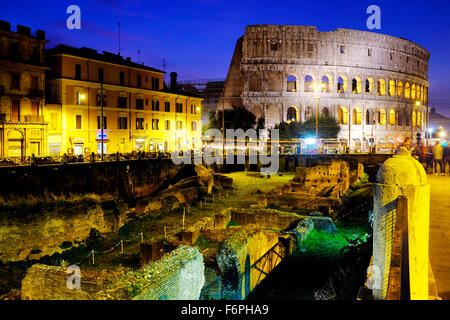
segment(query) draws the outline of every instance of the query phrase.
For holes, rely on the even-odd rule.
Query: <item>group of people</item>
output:
[[[442,145],[439,140],[432,146],[424,146],[423,144],[412,147],[412,141],[410,137],[407,137],[404,142],[403,146],[410,151],[412,155],[416,157],[422,164],[426,165],[426,168],[438,175],[444,176],[446,173],[446,166],[448,163],[450,167],[450,147]]]

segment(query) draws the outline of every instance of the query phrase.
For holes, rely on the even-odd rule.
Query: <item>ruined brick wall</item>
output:
[[[46,265],[36,264],[29,268],[25,277],[22,281],[21,296],[21,300],[91,300],[98,291],[105,289],[112,279],[121,275],[121,272],[106,271],[102,272],[88,271],[84,271],[81,267],[81,283],[80,290],[74,289],[69,289],[66,282],[72,273],[67,273],[67,267],[48,266]]]

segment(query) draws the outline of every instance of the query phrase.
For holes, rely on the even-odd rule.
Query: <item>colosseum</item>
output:
[[[427,74],[430,55],[428,51],[419,45],[405,39],[371,32],[342,29],[326,32],[320,32],[313,26],[264,25],[252,25],[246,27],[244,35],[238,39],[229,69],[222,97],[217,110],[234,106],[244,106],[258,117],[264,117],[267,129],[283,121],[295,121],[302,122],[311,117],[315,117],[317,108],[320,114],[335,117],[342,126],[338,137],[342,142],[354,148],[366,148],[372,144],[390,147],[403,141],[405,137],[424,133],[426,129],[429,84]]]

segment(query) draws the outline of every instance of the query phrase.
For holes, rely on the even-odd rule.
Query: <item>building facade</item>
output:
[[[423,136],[426,129],[429,82],[427,74],[430,55],[424,48],[408,40],[370,32],[343,29],[327,32],[320,32],[312,26],[252,25],[246,27],[244,36],[238,39],[225,84],[223,96],[217,108],[221,109],[221,102],[228,108],[234,105],[242,105],[259,117],[265,117],[266,127],[272,127],[280,122],[297,121],[302,122],[316,114],[316,107],[320,115],[334,116],[342,126],[338,137],[341,141],[353,147],[365,148],[374,143],[380,146],[392,146],[401,142],[408,136],[416,137],[418,132]]]
[[[81,49],[60,45],[47,51],[47,62],[51,70],[48,75],[46,93],[48,99],[46,109],[46,119],[49,123],[48,134],[48,154],[72,154],[77,155],[94,153],[101,154],[103,141],[103,153],[128,153],[134,151],[164,151],[169,152],[176,149],[192,149],[201,147],[201,97],[180,92],[163,89],[163,71],[135,63],[118,55],[106,52],[99,53],[95,50],[86,48]]]
[[[15,157],[22,159],[33,154],[37,156],[45,154],[46,150],[47,125],[43,116],[45,101],[44,97],[45,77],[45,71],[49,68],[45,67],[44,53],[46,40],[44,31],[38,30],[33,35],[29,27],[17,25],[17,32],[12,31],[10,23],[0,20],[0,158]]]

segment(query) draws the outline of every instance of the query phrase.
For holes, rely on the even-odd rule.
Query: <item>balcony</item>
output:
[[[28,115],[24,116],[24,121],[27,122],[44,123],[45,121],[44,116],[40,115]]]

